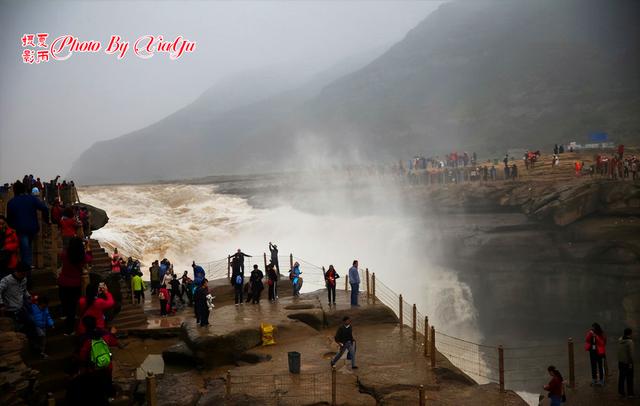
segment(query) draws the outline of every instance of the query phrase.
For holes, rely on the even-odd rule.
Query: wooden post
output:
[[[430,350],[430,357],[431,367],[434,368],[436,367],[436,338],[435,327],[431,325],[431,329]]]
[[[266,273],[267,265],[267,258],[266,253],[263,253],[264,263],[264,269]]]
[[[293,270],[294,264],[293,258],[293,254],[291,252],[290,257],[290,270]]]
[[[231,256],[228,256],[227,271],[227,278],[230,279],[231,273]]]
[[[56,405],[56,401],[53,395],[54,394],[50,392],[48,393],[47,394],[47,406],[54,406]]]
[[[146,378],[146,401],[147,406],[158,406],[157,399],[157,381],[156,377],[153,373],[149,372]]]
[[[373,303],[375,306],[376,302],[376,291],[375,286],[376,288],[375,281],[375,273],[373,273],[372,276],[372,287]]]
[[[331,384],[331,388],[332,398],[331,405],[334,406],[336,405],[337,392],[336,391],[336,369],[335,365],[333,366],[332,367]]]
[[[226,395],[227,399],[230,398],[231,394],[231,371],[229,370],[227,370],[226,379]]]
[[[569,367],[569,387],[574,388],[575,388],[575,370],[574,347],[574,343],[572,337],[568,338],[568,345]]]
[[[505,387],[504,366],[504,350],[502,345],[499,345],[498,349],[499,363],[499,378],[500,392],[504,392],[505,391]]]
[[[348,285],[349,277],[347,274],[345,277],[345,292],[349,291],[348,290]]]
[[[424,385],[420,385],[419,388],[419,406],[425,406]]]
[[[416,340],[417,336],[417,309],[416,304],[413,304],[412,313],[412,326],[413,332],[412,330],[414,342]]]
[[[89,273],[86,267],[83,267],[81,277],[81,291],[83,296],[86,295],[86,289],[88,285],[90,280],[89,275]]]
[[[429,339],[428,341],[429,333],[429,327],[428,316],[425,316],[424,325],[424,357],[428,357],[428,351]]]
[[[367,267],[366,270],[366,284],[367,298],[370,298],[370,288],[369,271]]]
[[[399,296],[399,316],[400,329],[404,328],[403,327],[403,298],[401,293]]]

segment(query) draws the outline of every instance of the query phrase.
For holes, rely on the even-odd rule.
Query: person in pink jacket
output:
[[[78,304],[80,319],[86,316],[91,316],[95,318],[97,328],[101,329],[105,329],[105,319],[104,312],[114,307],[115,302],[112,295],[103,281],[99,285],[89,284],[86,289],[86,295],[80,298]],[[77,335],[81,335],[85,333],[83,323],[79,323],[76,330]]]

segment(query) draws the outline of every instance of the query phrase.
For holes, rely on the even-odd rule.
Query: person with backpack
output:
[[[634,398],[634,390],[633,386],[634,374],[634,344],[632,338],[632,330],[629,328],[625,328],[623,334],[623,335],[618,342],[618,364],[619,370],[618,391],[620,396],[623,397]],[[625,391],[625,383],[627,391]]]
[[[144,282],[142,279],[142,275],[139,271],[132,277],[131,282],[131,288],[134,294],[134,298],[135,298],[137,304],[141,304],[141,300],[145,287]]]
[[[209,295],[208,282],[206,278],[202,280],[201,285],[196,289],[194,300],[195,302],[196,323],[203,327],[210,325],[208,321],[210,312],[207,297]]]
[[[585,349],[589,354],[592,380],[591,385],[604,385],[605,380],[604,361],[606,354],[606,336],[601,326],[597,323],[593,323],[591,328],[587,333],[585,339]]]
[[[327,271],[324,276],[327,289],[328,293],[328,302],[330,307],[332,303],[335,307],[336,301],[336,279],[340,278],[339,274],[335,270],[334,266],[330,265]]]
[[[87,404],[105,406],[109,404],[109,400],[114,394],[112,379],[113,361],[110,347],[118,346],[118,342],[115,336],[116,330],[112,327],[109,332],[97,326],[97,320],[92,316],[84,316],[81,321],[84,333],[79,338],[79,345],[75,355],[79,368],[79,373],[68,386],[67,395],[67,403],[71,405]]]
[[[243,287],[244,289],[244,277],[242,273],[238,272],[233,274],[232,273],[231,282],[234,288],[235,298],[235,305],[237,306],[243,304],[244,294]]]
[[[115,304],[114,298],[103,281],[97,285],[93,284],[89,284],[86,289],[86,295],[80,298],[78,304],[78,314],[82,315],[82,317],[91,316],[95,319],[97,328],[104,329],[106,324],[105,317],[105,311],[112,309]],[[79,323],[76,333],[79,336],[85,333],[85,327],[83,323]]]
[[[81,224],[75,215],[73,207],[66,207],[63,211],[63,215],[60,221],[60,232],[62,236],[63,248],[67,247],[71,238],[76,237],[78,230],[81,226]]]
[[[259,269],[257,264],[253,264],[253,269],[250,276],[251,294],[252,304],[259,304],[260,300],[261,293],[264,288],[263,281],[264,276],[263,272]]]
[[[292,283],[293,292],[293,296],[296,297],[300,296],[300,292],[302,285],[302,280],[300,266],[299,262],[295,262],[293,268],[290,272],[289,276]]]
[[[563,378],[560,372],[553,366],[549,366],[547,370],[549,374],[552,378],[548,384],[544,386],[544,390],[549,392],[548,396],[550,400],[550,406],[560,406],[566,399],[564,393],[564,387]]]
[[[64,334],[71,334],[75,327],[77,308],[78,303],[81,296],[81,282],[83,270],[89,259],[82,240],[77,237],[75,237],[70,240],[67,248],[60,255],[62,266],[58,281],[59,296],[64,316],[66,317],[64,323]]]
[[[277,291],[278,275],[275,267],[273,263],[270,263],[266,271],[267,275],[268,293],[268,297],[270,302],[275,302],[277,298]]]
[[[158,296],[159,300],[160,308],[160,313],[162,317],[166,317],[170,310],[170,298],[171,300],[170,294],[165,284],[162,284],[159,290]]]
[[[347,359],[351,360],[352,369],[359,369],[356,365],[356,351],[355,340],[353,337],[353,332],[350,316],[343,316],[343,324],[338,329],[335,336],[335,341],[340,347],[339,351],[330,363],[332,367],[334,366],[346,351],[348,351]]]
[[[46,332],[47,328],[54,328],[54,322],[50,315],[48,305],[49,301],[46,296],[37,297],[36,302],[31,304],[31,315],[33,319],[38,339],[36,346],[37,350],[39,351],[42,358],[49,358],[45,351],[46,347]]]

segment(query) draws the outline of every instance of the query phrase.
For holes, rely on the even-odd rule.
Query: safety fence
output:
[[[359,267],[358,272],[360,281],[359,290],[373,304],[380,303],[385,305],[397,315],[401,329],[410,328],[413,338],[422,344],[424,357],[428,358],[432,368],[437,366],[437,352],[447,358],[452,364],[478,383],[498,383],[502,392],[507,388],[517,390],[526,389],[533,384],[538,388],[540,379],[546,379],[548,365],[553,364],[566,374],[570,388],[575,385],[575,368],[574,345],[572,339],[553,345],[541,345],[533,344],[521,347],[496,345],[475,342],[444,333],[429,324],[429,318],[418,309],[417,305],[410,303],[370,272],[368,268]],[[299,262],[306,292],[325,288],[324,274],[327,269],[291,254],[287,256],[279,256],[278,261],[286,276],[294,263]],[[224,277],[230,274],[230,257],[205,264],[208,274],[214,277]],[[346,271],[341,277],[344,282],[338,282],[338,288],[347,291],[353,289]],[[258,262],[260,258],[245,258],[245,269],[250,269],[250,265]],[[267,254],[263,254],[263,264],[265,268],[270,258]]]

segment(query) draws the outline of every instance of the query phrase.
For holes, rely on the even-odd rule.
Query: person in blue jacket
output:
[[[43,358],[49,358],[45,351],[46,345],[46,332],[47,328],[51,328],[54,326],[54,322],[50,315],[48,307],[49,299],[45,296],[39,296],[36,303],[31,303],[31,315],[35,324],[38,341],[35,346]]]
[[[203,268],[195,263],[193,260],[192,265],[194,276],[193,280],[194,282],[194,287],[199,287],[202,283],[205,278],[205,272]]]
[[[11,228],[15,230],[19,239],[21,262],[30,267],[33,265],[32,245],[33,238],[39,231],[39,227],[37,213],[40,210],[43,214],[43,221],[49,223],[49,210],[45,203],[37,197],[27,193],[24,184],[18,181],[14,185],[14,197],[7,203],[7,222]]]

